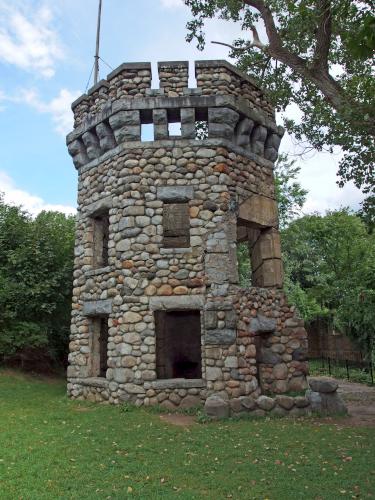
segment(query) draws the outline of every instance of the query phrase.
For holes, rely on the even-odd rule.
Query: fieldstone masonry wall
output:
[[[196,65],[197,89],[188,89],[188,64],[184,62],[159,62],[160,89],[152,90],[150,63],[123,64],[73,104],[75,128],[67,137],[68,148],[79,174],[72,322],[68,375],[68,392],[71,397],[116,403],[129,400],[137,405],[162,404],[170,408],[196,406],[213,397],[226,401],[233,412],[237,413],[267,405],[265,393],[276,397],[283,410],[307,407],[302,401],[291,403],[279,398],[285,393],[306,389],[306,333],[293,308],[288,305],[282,291],[282,270],[273,174],[273,166],[283,132],[274,122],[274,112],[265,95],[248,77],[224,61],[198,61]],[[201,319],[202,374],[200,378],[157,379],[155,311],[199,311]],[[164,247],[163,215],[167,204],[185,204],[189,213],[186,246]],[[93,321],[96,317],[108,320],[107,372],[104,379],[93,376]],[[252,262],[254,287],[244,290],[238,286],[236,249],[239,241],[247,241]],[[106,249],[109,264],[98,269],[95,257],[96,217],[109,217],[109,234]],[[141,141],[141,124],[154,124],[154,140]],[[203,140],[196,137],[196,122],[207,121],[209,134]],[[169,136],[168,123],[181,122],[181,136]]]

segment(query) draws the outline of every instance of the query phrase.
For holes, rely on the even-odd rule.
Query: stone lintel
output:
[[[79,384],[83,386],[95,387],[100,388],[108,388],[108,386],[110,382],[109,380],[103,377],[88,377],[86,378],[70,379],[69,381],[72,383]]]
[[[191,248],[193,247],[182,247],[180,248],[160,248],[160,254],[163,255],[177,255],[188,254],[188,255],[192,254],[193,249]]]
[[[88,215],[91,217],[94,217],[108,211],[112,207],[113,203],[112,196],[108,196],[104,198],[103,198],[83,207],[83,211]]]
[[[254,194],[240,205],[238,213],[238,218],[245,222],[262,228],[277,227],[278,223],[278,218],[277,205],[275,200],[261,195]]]
[[[176,378],[174,379],[163,379],[157,380],[152,382],[152,388],[160,390],[168,389],[195,388],[200,388],[205,387],[205,382],[201,379],[194,379]]]
[[[165,202],[174,203],[183,203],[193,199],[194,197],[194,190],[193,186],[161,186],[157,188],[157,199]]]
[[[107,274],[111,272],[112,268],[111,266],[107,266],[99,268],[89,270],[84,272],[85,277],[89,277],[96,276],[104,274]]]
[[[83,303],[83,316],[106,316],[112,313],[112,299],[107,299],[106,300],[88,301]]]
[[[149,70],[151,73],[151,63],[149,62],[134,62],[130,63],[124,63],[119,66],[107,75],[107,79],[108,81],[114,78],[126,70]]]
[[[196,295],[187,295],[183,296],[176,296],[154,297],[150,297],[149,306],[151,311],[160,310],[199,310],[203,309],[204,305],[204,297]]]
[[[236,329],[213,329],[211,330],[207,330],[205,336],[205,345],[230,345],[236,342]]]

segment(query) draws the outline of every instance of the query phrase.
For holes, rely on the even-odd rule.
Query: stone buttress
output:
[[[283,132],[275,123],[274,111],[263,91],[248,77],[225,61],[196,61],[195,66],[197,88],[188,89],[188,62],[179,61],[158,63],[160,89],[151,89],[151,64],[126,62],[73,103],[75,128],[67,137],[68,148],[79,176],[72,321],[68,374],[69,397],[114,403],[129,401],[139,405],[163,404],[169,408],[194,406],[204,403],[210,397],[220,397],[235,414],[247,411],[302,414],[309,403],[302,397],[288,397],[285,392],[305,390],[307,338],[303,323],[288,304],[282,289],[283,277],[273,170]],[[251,288],[240,288],[237,266],[237,245],[243,241],[248,245],[252,271]]]

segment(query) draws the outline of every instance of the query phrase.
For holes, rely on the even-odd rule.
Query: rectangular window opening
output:
[[[93,218],[94,241],[93,256],[93,264],[94,268],[99,268],[108,266],[108,254],[109,232],[109,215],[110,214],[106,213]]]
[[[188,379],[200,379],[202,375],[201,348],[201,334],[200,311],[155,311],[155,317],[156,339],[156,361],[157,377],[160,379],[183,378]]]
[[[173,136],[181,136],[181,122],[175,122],[173,123],[168,123],[168,132],[170,137]]]
[[[154,124],[152,123],[143,123],[141,126],[141,141],[143,142],[150,141],[154,141]]]
[[[253,269],[251,256],[252,248],[258,237],[259,230],[243,225],[237,223],[237,245],[236,249],[237,257],[237,268],[239,279],[239,283],[241,287],[247,288],[252,285],[252,273]]]
[[[187,203],[165,203],[163,209],[163,248],[186,248],[190,246],[190,227],[189,208]]]
[[[90,334],[91,346],[91,377],[106,377],[106,373],[108,366],[107,350],[108,348],[108,317],[96,317],[91,320],[91,330]]]
[[[195,139],[198,140],[204,140],[208,138],[208,121],[202,120],[195,122]]]

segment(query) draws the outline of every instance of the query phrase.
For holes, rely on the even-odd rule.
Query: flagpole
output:
[[[95,86],[98,82],[99,74],[99,58],[100,36],[101,16],[102,4],[102,0],[99,0],[98,15],[97,26],[96,43],[95,60],[94,80],[94,84]]]

